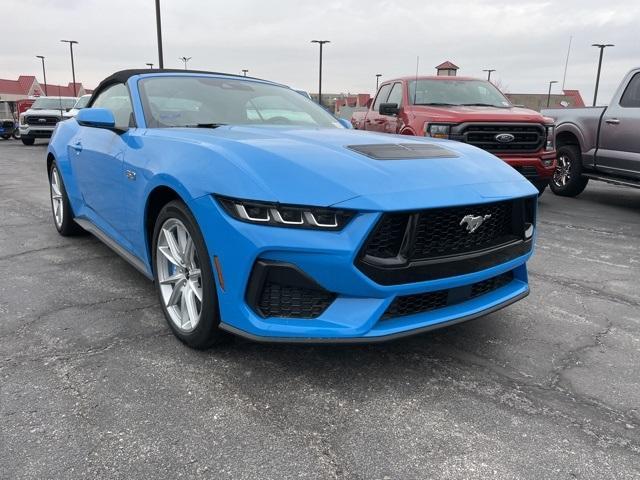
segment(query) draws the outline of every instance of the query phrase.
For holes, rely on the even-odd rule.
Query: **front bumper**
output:
[[[495,154],[508,164],[512,166],[530,181],[535,184],[548,182],[551,178],[556,167],[556,151],[540,153],[525,156],[512,156],[499,154]]]
[[[24,125],[20,125],[19,130],[21,137],[30,138],[51,138],[52,134],[55,129],[55,126],[40,126]]]
[[[361,246],[381,215],[377,212],[360,213],[341,231],[335,232],[291,229],[248,224],[230,218],[210,195],[195,200],[191,207],[203,232],[211,260],[219,265],[223,280],[216,274],[216,282],[222,323],[221,328],[252,339],[267,341],[308,342],[332,342],[384,341],[465,321],[490,313],[522,298],[528,294],[526,262],[532,253],[531,251],[493,267],[457,276],[397,285],[379,285],[356,267],[355,260]],[[261,316],[247,301],[247,290],[257,260],[294,265],[314,282],[335,296],[329,306],[316,318],[282,318]],[[483,281],[511,271],[513,278],[506,284],[489,293],[427,312],[392,318],[382,318],[396,297],[457,288]]]

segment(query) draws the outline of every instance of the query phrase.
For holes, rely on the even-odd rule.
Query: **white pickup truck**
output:
[[[58,122],[63,119],[63,114],[74,106],[77,100],[75,97],[39,97],[30,108],[20,115],[19,122],[19,127],[20,137],[24,145],[33,145],[36,138],[50,138]]]

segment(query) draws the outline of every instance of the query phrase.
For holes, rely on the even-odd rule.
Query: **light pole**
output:
[[[599,85],[600,76],[601,72],[601,68],[603,57],[603,52],[605,48],[616,46],[613,44],[593,44],[591,45],[600,49],[599,55],[599,59],[597,72],[595,89],[594,93],[593,106],[596,106],[596,103]]]
[[[187,62],[193,57],[188,57],[182,56],[184,57],[180,57],[180,61],[181,59],[184,63],[184,69],[187,70]]]
[[[247,69],[242,69],[243,74],[246,78],[248,72],[250,71]]]
[[[159,68],[164,69],[163,56],[162,38],[161,25],[160,0],[155,0],[156,18],[157,39],[158,49],[158,60]]]
[[[496,71],[496,69],[483,69],[483,72],[487,72],[488,74],[487,79],[490,83],[491,73]]]
[[[147,66],[151,69],[153,69],[153,65],[155,64],[152,63],[146,63]]]
[[[73,85],[74,97],[77,96],[76,86],[75,73],[74,65],[73,46],[74,44],[78,44],[78,42],[74,40],[61,40],[62,43],[68,43],[70,47],[71,62],[72,72],[72,77]]]
[[[558,81],[550,81],[549,84],[547,99],[547,109],[550,105],[550,98],[552,85],[555,83],[558,83]]]
[[[36,55],[36,58],[40,58],[42,62],[42,66],[44,81],[44,91],[46,97],[47,95],[47,83],[46,78],[45,61],[45,57],[41,55]]]
[[[322,105],[322,75],[323,45],[331,42],[328,40],[312,40],[311,43],[318,43],[320,48],[319,49],[319,80],[318,97],[318,101],[319,105]]]
[[[379,73],[375,75],[376,77],[376,92],[378,91],[379,85],[379,80],[382,75],[382,74]]]

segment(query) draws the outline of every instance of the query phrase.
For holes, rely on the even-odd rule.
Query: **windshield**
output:
[[[77,98],[51,97],[39,97],[30,108],[35,109],[41,109],[64,110],[69,109],[73,107],[76,102]]]
[[[140,90],[147,126],[151,128],[166,127],[215,127],[221,125],[255,124],[266,125],[288,125],[330,128],[343,128],[336,119],[309,99],[288,88],[259,82],[236,79],[188,76],[167,77],[144,78],[140,82]]]
[[[78,109],[80,109],[85,108],[89,101],[91,97],[91,95],[86,95],[79,98],[73,107],[73,108]]]
[[[445,80],[424,79],[409,81],[409,101],[414,105],[471,105],[490,106],[504,108],[511,107],[510,103],[502,93],[488,81],[482,80]]]

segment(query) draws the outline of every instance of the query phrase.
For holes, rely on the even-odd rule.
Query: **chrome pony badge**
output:
[[[468,233],[472,233],[476,231],[485,221],[492,217],[489,213],[488,215],[480,216],[468,215],[464,216],[460,223],[461,226],[466,224],[466,229]]]

